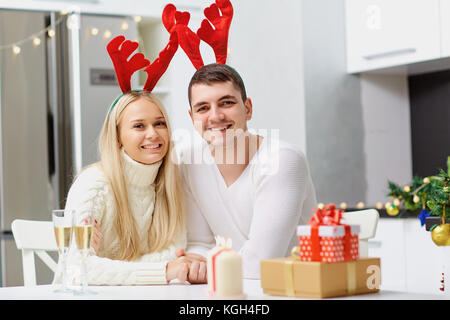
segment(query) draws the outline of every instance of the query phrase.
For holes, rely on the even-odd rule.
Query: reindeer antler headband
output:
[[[203,10],[206,18],[202,21],[201,26],[195,34],[188,26],[190,16],[189,12],[183,12],[177,11],[176,7],[172,4],[166,5],[163,11],[163,23],[168,32],[172,34],[177,32],[179,44],[197,70],[204,66],[199,47],[201,39],[213,48],[217,63],[222,64],[226,63],[228,48],[228,36],[233,14],[233,8],[229,0],[215,0],[215,2]]]
[[[159,54],[158,58],[152,63],[144,57],[143,53],[136,53],[128,60],[130,56],[139,46],[137,42],[126,40],[124,36],[121,35],[116,37],[109,42],[107,46],[107,50],[112,61],[122,93],[113,103],[110,110],[113,108],[121,96],[125,93],[131,91],[131,78],[134,73],[142,68],[146,67],[144,70],[148,75],[143,91],[151,92],[158,81],[167,69],[169,64],[178,48],[178,44],[177,33],[172,32],[168,43],[164,49]],[[163,20],[164,18],[164,11],[163,13]]]
[[[170,34],[169,42],[166,46],[160,53],[158,58],[152,63],[144,57],[143,53],[136,53],[129,59],[130,55],[139,47],[138,43],[126,39],[121,35],[116,37],[109,42],[107,46],[107,50],[113,63],[114,67],[122,94],[113,103],[110,109],[112,109],[123,94],[131,90],[131,77],[137,71],[145,67],[144,71],[148,74],[147,80],[142,90],[151,92],[157,82],[168,68],[169,64],[178,48],[178,44],[181,46],[196,69],[203,67],[204,65],[200,52],[200,40],[206,41],[214,50],[217,64],[226,64],[228,45],[228,35],[231,22],[233,15],[233,8],[229,0],[215,0],[216,2],[205,8],[204,13],[207,19],[203,20],[199,29],[194,33],[188,26],[190,18],[189,12],[183,12],[177,11],[176,7],[172,4],[166,5],[163,11],[162,18],[163,24]]]

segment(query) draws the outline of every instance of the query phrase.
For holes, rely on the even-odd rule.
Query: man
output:
[[[215,245],[215,235],[232,238],[232,248],[240,253],[243,259],[243,277],[256,279],[260,277],[260,260],[286,256],[297,242],[296,227],[300,224],[306,224],[316,204],[315,193],[306,159],[303,153],[276,139],[248,132],[247,122],[252,118],[253,107],[251,99],[247,97],[243,81],[235,70],[225,64],[211,64],[198,69],[190,81],[188,92],[190,105],[189,113],[195,128],[203,139],[202,143],[183,150],[180,155],[181,170],[185,185],[188,240],[187,255],[195,253],[205,256],[208,250]]]

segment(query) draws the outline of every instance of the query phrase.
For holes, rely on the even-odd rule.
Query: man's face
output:
[[[252,115],[252,104],[250,99],[243,101],[240,91],[234,87],[231,81],[226,82],[214,83],[210,85],[204,84],[196,84],[191,87],[191,104],[192,108],[189,112],[195,128],[208,143],[215,146],[223,146],[233,137],[237,134],[247,131],[247,121],[251,119]]]

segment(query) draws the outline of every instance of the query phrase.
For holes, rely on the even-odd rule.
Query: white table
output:
[[[33,287],[4,287],[0,288],[0,300],[109,300],[211,300],[207,293],[207,285],[193,285],[177,283],[173,283],[168,285],[136,286],[89,286],[90,289],[97,292],[97,295],[81,296],[75,296],[72,294],[52,293],[53,289],[51,285],[41,285]],[[334,300],[448,300],[447,296],[436,294],[437,295],[401,292],[380,290],[378,293],[332,298],[327,298]],[[280,296],[265,295],[260,285],[260,280],[250,280],[244,279],[243,288],[247,300],[284,300],[291,299],[306,300],[301,298],[292,298]]]

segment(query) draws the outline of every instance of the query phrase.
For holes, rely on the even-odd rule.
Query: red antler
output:
[[[150,63],[144,56],[142,53],[137,53],[133,55],[131,59],[127,61],[128,57],[138,48],[138,43],[128,40],[125,41],[125,37],[121,35],[116,37],[109,42],[107,46],[107,50],[113,63],[120,87],[123,93],[131,90],[131,77],[136,71],[141,69],[146,66]]]
[[[200,27],[197,32],[199,38],[209,44],[213,48],[216,58],[216,62],[222,64],[226,64],[228,44],[228,35],[233,15],[233,8],[229,0],[216,0],[216,2],[204,9],[204,13],[207,19],[203,20]],[[210,21],[215,28],[215,30],[211,27]],[[221,11],[222,15],[219,15]]]
[[[196,69],[202,68],[204,64],[201,56],[199,47],[200,45],[200,39],[188,26],[190,18],[189,12],[183,12],[177,11],[175,6],[173,4],[169,4],[164,7],[162,18],[163,23],[166,29],[171,33],[176,32],[178,37],[178,41],[180,45],[185,52],[192,63]]]
[[[178,48],[178,44],[177,33],[173,32],[170,37],[169,42],[165,48],[161,51],[158,58],[150,65],[144,70],[148,75],[148,77],[143,89],[143,90],[148,91],[152,91],[157,82],[168,68],[170,62]]]

